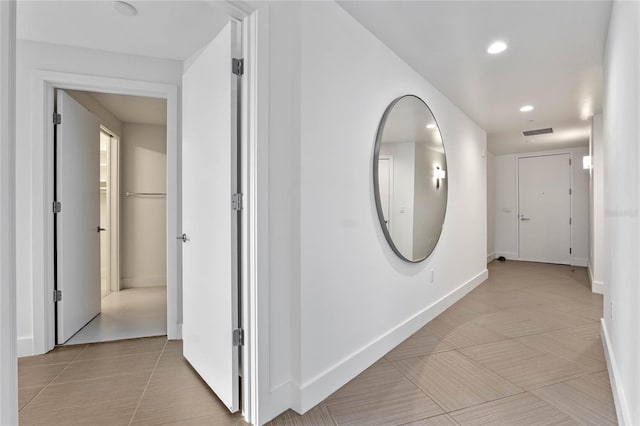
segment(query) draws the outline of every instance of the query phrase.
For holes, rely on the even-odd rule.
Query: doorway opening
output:
[[[56,326],[56,344],[80,344],[134,338],[167,335],[167,215],[166,194],[167,160],[166,99],[93,92],[57,89],[56,94],[57,123],[56,128],[55,183],[56,201],[61,203],[55,221]],[[70,211],[78,207],[84,216],[81,221]]]
[[[263,131],[257,120],[258,102],[267,93],[257,92],[257,68],[261,69],[266,48],[260,50],[260,65],[258,67],[257,36],[259,16],[255,10],[235,7],[232,3],[222,5],[223,14],[218,12],[218,5],[210,2],[193,2],[182,6],[195,16],[208,18],[211,14],[223,17],[224,35],[217,32],[220,27],[207,24],[207,33],[198,41],[183,40],[181,31],[174,39],[186,49],[202,42],[209,47],[207,59],[199,61],[202,51],[198,49],[154,67],[145,63],[156,61],[149,46],[139,50],[152,56],[123,58],[116,50],[112,56],[117,60],[103,61],[101,51],[84,51],[75,58],[72,69],[53,60],[33,70],[32,105],[35,165],[41,159],[42,167],[33,167],[31,181],[34,187],[34,210],[39,213],[34,220],[34,271],[39,274],[34,280],[33,304],[34,352],[43,353],[55,346],[55,305],[51,298],[52,291],[56,290],[54,276],[54,221],[50,206],[55,201],[53,187],[53,159],[54,153],[52,117],[55,89],[106,92],[116,94],[160,98],[167,100],[167,226],[167,339],[193,340],[194,327],[202,326],[202,321],[187,321],[182,313],[193,311],[192,306],[183,300],[184,293],[197,296],[197,292],[184,292],[183,267],[183,247],[192,248],[205,239],[198,236],[202,229],[197,227],[183,228],[183,173],[192,169],[190,163],[185,167],[182,157],[185,138],[183,117],[198,117],[198,123],[193,128],[200,128],[200,119],[227,117],[231,110],[241,119],[234,125],[229,121],[214,127],[230,133],[243,146],[237,153],[240,165],[238,188],[229,188],[233,193],[220,193],[220,209],[230,210],[234,219],[241,223],[235,230],[250,244],[239,244],[232,254],[243,259],[236,268],[226,264],[242,289],[231,287],[227,290],[237,292],[228,304],[234,312],[227,318],[233,327],[219,326],[221,345],[213,345],[213,349],[224,349],[227,363],[219,363],[209,356],[199,359],[184,352],[189,362],[218,396],[223,399],[233,394],[227,405],[232,412],[241,408],[247,418],[256,419],[257,384],[256,301],[256,195],[256,142]],[[224,96],[211,97],[218,101],[212,105],[225,113],[201,114],[201,107],[185,115],[183,103],[197,106],[196,96],[213,92],[201,89],[200,77],[223,84]],[[159,39],[165,40],[168,29],[181,28],[173,22],[176,15],[174,10],[170,15],[171,25],[159,25],[163,21],[153,20],[147,26],[146,35],[152,34],[157,26],[162,37],[129,37],[154,44]],[[211,190],[211,180],[198,180],[198,188],[191,187],[196,201],[201,201]],[[186,97],[182,83],[188,71],[203,70],[202,76],[193,74],[192,89]],[[225,369],[223,384],[204,378],[212,375],[205,368],[212,367]],[[207,170],[217,161],[226,161],[226,153],[206,160]],[[124,192],[139,192],[123,186],[121,181],[120,192],[121,204],[125,201]],[[177,4],[153,3],[153,8],[175,8]],[[104,66],[98,72],[91,60],[97,57]],[[211,75],[211,68],[225,76],[221,79]],[[168,47],[160,42],[160,52],[165,55]],[[29,42],[24,44],[25,52],[32,47]],[[62,303],[69,301],[63,290]],[[88,8],[100,4],[85,2]],[[35,40],[33,48],[38,51],[40,47]],[[189,19],[188,25],[192,28],[194,19]],[[48,36],[45,42],[55,44]],[[232,99],[243,101],[233,105]],[[208,309],[206,313],[220,313]],[[113,127],[105,126],[115,134]]]

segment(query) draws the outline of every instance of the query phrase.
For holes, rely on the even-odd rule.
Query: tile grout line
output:
[[[496,401],[520,394],[529,392],[530,391],[521,388],[511,381],[494,371],[486,367],[485,367],[456,349],[453,349],[460,355],[464,357],[469,361],[478,366],[497,376],[521,391],[517,393],[471,405],[467,407],[460,408],[455,410],[448,410],[440,405],[436,399],[432,396],[425,390],[416,383],[401,370],[395,366],[393,361],[389,361],[396,370],[400,372],[403,376],[413,384],[423,393],[428,397],[437,405],[447,414],[474,406]],[[474,345],[477,346],[483,346],[481,345]]]
[[[441,354],[457,350],[457,348],[452,348],[450,349],[444,350],[431,352],[427,353],[414,355],[403,357],[392,359],[388,358],[384,355],[382,359],[386,359],[385,360],[390,363],[412,359],[422,357],[438,354]]]
[[[145,394],[150,383],[154,373],[167,346],[169,340],[166,340],[164,345],[158,356],[158,357],[145,386],[140,396],[136,406],[132,414],[128,424],[129,426],[131,425],[140,406],[143,398]]]
[[[603,371],[602,369],[594,371],[588,370],[588,367],[580,362],[571,359],[567,356],[560,355],[555,353],[549,352],[544,351],[533,346],[525,342],[522,342],[517,339],[513,339],[519,343],[524,345],[532,349],[542,353],[546,355],[559,358],[561,360],[568,362],[573,363],[585,370],[585,373],[581,373],[580,376],[587,374],[595,373]],[[587,358],[593,361],[599,362],[599,360],[592,357],[588,355],[583,355]],[[606,369],[606,363],[605,366]]]
[[[541,399],[535,395],[527,390],[523,390],[522,392],[511,395],[506,396],[495,399],[480,403],[461,408],[447,412],[448,415],[453,418],[452,414],[455,413],[486,404],[492,403],[513,397],[525,394],[529,394],[539,399]]]
[[[591,374],[590,372],[585,370],[584,372],[578,374],[557,382],[548,384],[538,387],[530,389],[526,389],[518,385],[506,377],[505,377],[497,371],[484,365],[463,353],[459,352],[460,354],[476,364],[486,369],[524,392],[530,392],[534,390],[539,389],[561,383],[576,379],[583,376]],[[565,360],[564,358],[538,350],[538,349],[530,347],[532,349],[540,353],[545,356],[550,356],[558,358],[559,360],[571,362],[583,368],[580,364],[569,360]],[[517,338],[510,339],[511,340],[518,343],[529,346],[525,344],[518,341]],[[476,346],[482,346],[481,344]]]
[[[448,412],[436,399],[425,390],[416,383],[409,377],[399,368],[395,364],[393,361],[386,361],[391,364],[392,368],[393,368],[412,384],[423,394],[433,402],[437,406],[444,412],[440,414],[443,414]]]
[[[455,423],[455,425],[460,426],[461,426],[451,415],[450,417],[450,413],[445,412],[445,413],[423,418],[409,422],[396,425],[397,426],[405,426],[409,425],[425,420],[432,419],[435,417],[445,416]]]
[[[36,395],[31,398],[19,412],[20,412],[27,408],[40,394],[44,392],[44,390],[48,388],[50,384],[58,378],[71,364],[73,362],[83,353],[88,349],[89,345],[88,344],[73,358],[72,358],[62,370],[46,384],[43,387]]]
[[[323,400],[321,403],[322,405],[323,403],[328,412],[330,417],[334,424],[334,426],[339,426],[339,425],[333,414],[330,409],[329,405]]]

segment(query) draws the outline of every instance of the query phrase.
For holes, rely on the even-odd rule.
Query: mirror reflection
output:
[[[446,212],[448,179],[446,159],[443,141],[436,121],[431,111],[423,100],[413,95],[406,95],[395,100],[389,105],[384,114],[379,127],[375,147],[373,171],[376,203],[379,219],[385,236],[395,253],[406,261],[418,262],[427,258],[435,247],[440,236]]]

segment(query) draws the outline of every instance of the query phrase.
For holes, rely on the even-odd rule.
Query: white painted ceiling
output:
[[[41,1],[19,0],[17,11],[17,36],[21,39],[122,53],[168,59],[183,60],[189,57],[214,37],[228,21],[228,17],[220,9],[210,2],[198,1],[128,1],[138,9],[137,16],[122,16],[111,7],[111,1]]]
[[[585,118],[601,110],[602,58],[611,5],[610,1],[477,1],[339,1],[340,5],[455,103],[487,132],[489,150],[497,154],[543,150],[587,144],[589,123]],[[138,10],[138,15],[131,17],[122,16],[112,9],[110,1],[40,1],[18,0],[18,37],[23,39],[153,57],[181,60],[188,58],[217,34],[229,18],[214,3],[202,1],[130,1]],[[504,53],[494,56],[486,54],[487,45],[497,39],[505,40],[510,47]],[[553,126],[554,134],[530,138],[523,137],[520,131]],[[525,104],[535,105],[534,111],[524,114],[518,108]]]
[[[589,132],[589,116],[602,110],[602,60],[611,6],[610,1],[338,1],[344,9],[463,110],[467,115],[488,132],[488,151],[498,154],[536,151],[587,145]],[[504,40],[510,47],[500,55],[488,55],[485,50],[494,40]],[[520,131],[553,127],[554,134],[529,138],[522,136]],[[519,108],[528,103],[536,108],[530,113],[520,113]]]
[[[167,104],[165,99],[123,95],[94,92],[86,92],[90,96],[115,116],[122,122],[142,124],[166,125],[167,108]]]

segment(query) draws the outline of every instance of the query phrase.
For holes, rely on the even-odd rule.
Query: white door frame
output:
[[[387,228],[389,233],[391,233],[391,227],[393,223],[394,190],[394,159],[393,155],[380,155],[379,158],[381,160],[389,160],[389,194],[388,207]]]
[[[0,424],[13,425],[18,423],[17,363],[16,358],[17,349],[16,330],[16,300],[15,269],[16,260],[15,239],[15,149],[16,103],[15,91],[16,15],[16,1],[0,1],[0,290],[2,294],[0,301],[0,378]]]
[[[105,125],[101,125],[101,130],[111,136],[108,149],[108,184],[109,190],[107,203],[108,213],[107,226],[109,238],[109,242],[108,246],[109,252],[109,293],[120,291],[120,204],[119,200],[120,188],[120,135],[110,129]]]
[[[543,157],[568,154],[571,162],[570,173],[570,187],[573,193],[574,186],[573,177],[574,153],[571,151],[557,150],[559,151],[547,151],[516,155],[515,163],[516,173],[516,210],[517,215],[516,220],[516,250],[519,261],[520,257],[520,192],[519,160],[522,158]],[[569,224],[570,232],[570,242],[572,249],[574,244],[574,236],[573,221]],[[572,193],[570,196],[570,217],[574,218],[574,197]],[[574,265],[574,249],[570,255],[570,265]]]
[[[173,236],[178,235],[179,221],[178,184],[179,178],[178,107],[178,89],[176,85],[163,84],[48,71],[35,71],[33,78],[33,100],[32,119],[35,135],[42,134],[41,143],[34,144],[33,193],[34,210],[44,212],[44,217],[34,216],[33,230],[34,268],[33,308],[34,322],[34,347],[36,352],[43,353],[53,349],[55,342],[55,311],[52,297],[46,297],[54,292],[54,276],[53,215],[50,208],[53,202],[53,145],[54,130],[50,119],[53,113],[55,89],[66,89],[97,92],[104,92],[124,95],[163,98],[167,100],[167,287],[167,334],[169,339],[180,339],[179,308],[180,299],[179,294],[178,244]],[[35,279],[36,274],[42,274],[40,279]],[[35,284],[39,282],[44,284],[38,288]]]

